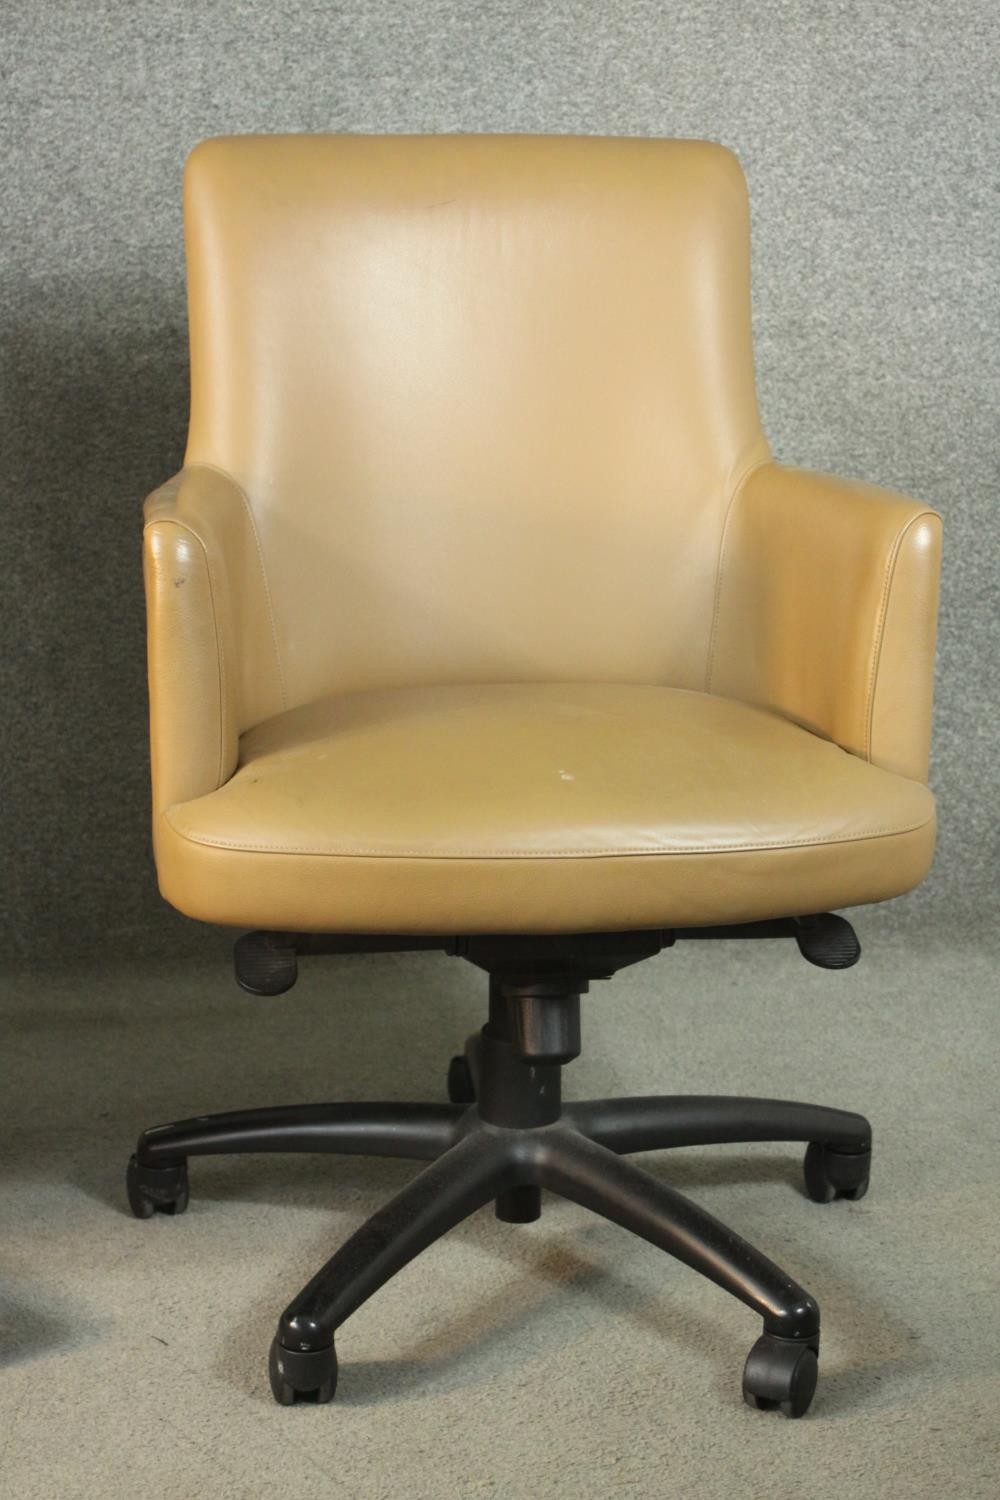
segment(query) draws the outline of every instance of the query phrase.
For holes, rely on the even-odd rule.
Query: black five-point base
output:
[[[343,1244],[283,1312],[270,1353],[269,1382],[278,1403],[330,1401],[337,1387],[334,1331],[378,1288],[449,1229],[492,1200],[499,1218],[517,1224],[539,1218],[542,1188],[584,1205],[670,1253],[749,1306],[764,1320],[742,1375],[746,1403],[800,1417],[809,1407],[818,1378],[819,1310],[815,1300],[774,1263],[701,1208],[625,1158],[632,1153],[688,1145],[764,1141],[806,1141],[805,1186],[813,1201],[862,1197],[868,1186],[872,1131],[858,1114],[793,1102],[700,1096],[644,1097],[561,1104],[561,1067],[579,1052],[579,996],[588,986],[579,974],[531,982],[492,972],[489,1021],[448,1069],[449,1104],[326,1104],[262,1109],[203,1117],[147,1130],[128,1166],[128,1199],[137,1217],[182,1213],[188,1202],[187,1157],[235,1152],[323,1152],[412,1158],[430,1163]]]

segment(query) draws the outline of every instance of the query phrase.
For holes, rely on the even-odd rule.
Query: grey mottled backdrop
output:
[[[205,135],[250,131],[535,131],[714,137],[736,149],[749,176],[754,214],[755,321],[763,418],[779,457],[902,488],[942,509],[947,525],[934,776],[944,828],[933,877],[888,920],[947,923],[988,910],[995,868],[996,574],[998,186],[998,10],[993,0],[742,0],[605,0],[347,0],[258,0],[193,4],[180,0],[3,0],[3,174],[3,495],[2,900],[7,948],[65,956],[110,936],[122,947],[193,946],[199,929],[161,908],[149,858],[139,506],[144,494],[178,467],[184,441],[187,389],[179,174],[187,150]]]

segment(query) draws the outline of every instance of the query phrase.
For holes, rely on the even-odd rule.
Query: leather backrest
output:
[[[741,475],[768,455],[756,407],[750,333],[747,200],[741,169],[728,150],[704,142],[513,136],[248,136],[207,141],[191,154],[185,180],[193,406],[186,462],[221,468],[243,487],[256,526],[289,706],[335,691],[425,683],[591,679],[704,687],[724,510]]]

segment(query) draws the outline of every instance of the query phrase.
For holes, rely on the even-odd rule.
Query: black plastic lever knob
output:
[[[234,944],[234,963],[236,980],[240,987],[248,993],[259,996],[276,996],[294,987],[298,972],[296,947],[292,935],[263,931],[255,931],[242,935]]]
[[[853,927],[844,917],[830,913],[795,919],[795,938],[802,956],[814,965],[827,969],[846,969],[857,963],[861,955],[861,946]]]

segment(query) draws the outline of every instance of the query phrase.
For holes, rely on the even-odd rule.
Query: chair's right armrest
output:
[[[230,778],[237,764],[241,730],[284,706],[266,583],[252,517],[240,487],[224,473],[204,465],[192,465],[152,493],[145,502],[143,552],[146,599],[151,752],[154,812],[215,790]]]
[[[709,690],[771,708],[876,765],[917,780],[927,780],[941,531],[940,517],[926,506],[893,491],[768,462],[752,471],[732,501],[723,539],[708,682]]]

